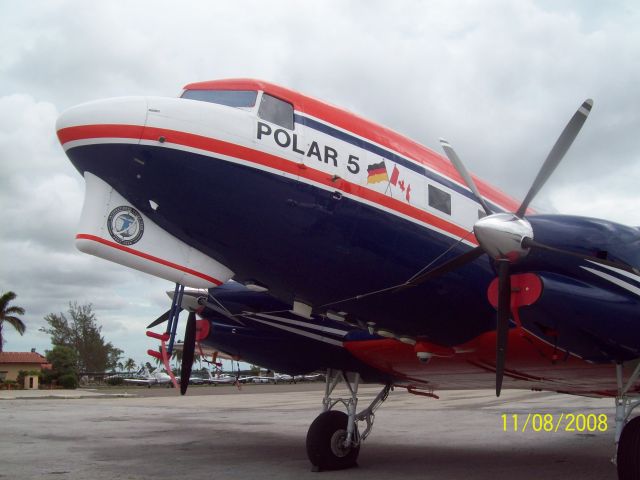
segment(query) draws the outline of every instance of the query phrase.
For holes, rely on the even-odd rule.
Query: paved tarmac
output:
[[[615,467],[609,462],[613,452],[613,401],[525,391],[505,391],[498,400],[491,391],[443,391],[440,400],[414,396],[397,389],[377,412],[374,430],[361,449],[358,468],[345,471],[312,473],[305,453],[306,429],[319,412],[323,384],[297,385],[248,385],[240,391],[228,386],[191,388],[187,396],[179,398],[173,390],[158,387],[66,392],[0,392],[0,478],[13,479],[216,479],[385,479],[519,479],[616,479]],[[503,431],[503,413],[509,414],[508,431],[513,429],[512,414],[519,414],[520,428],[529,413],[552,414],[556,422],[562,414],[608,414],[608,432],[566,432],[566,421],[557,432],[534,432],[531,426],[524,432]],[[378,390],[368,386],[360,390],[370,399]]]

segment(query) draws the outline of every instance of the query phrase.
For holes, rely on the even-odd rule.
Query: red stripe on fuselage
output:
[[[194,270],[143,252],[138,251],[111,241],[104,239],[100,237],[88,234],[77,234],[75,238],[94,241],[113,248],[123,251],[154,262],[183,272],[197,277],[213,283],[217,286],[222,285],[223,282],[203,273]]]
[[[61,144],[63,145],[68,142],[76,140],[80,140],[92,138],[120,138],[141,139],[144,130],[144,126],[134,125],[108,124],[99,124],[97,125],[86,125],[69,127],[58,130],[57,135]]]
[[[326,123],[337,127],[376,143],[390,150],[428,167],[465,186],[464,181],[450,162],[440,155],[418,143],[392,130],[377,124],[360,116],[301,93],[265,81],[252,79],[223,79],[219,80],[192,83],[185,86],[184,90],[262,90],[272,95],[292,103],[296,111],[316,118]],[[482,196],[510,211],[516,211],[519,205],[511,198],[496,188],[473,176],[475,182]]]
[[[270,168],[309,180],[366,200],[449,233],[459,238],[465,238],[473,244],[477,244],[476,239],[466,230],[456,225],[409,204],[405,202],[348,181],[342,178],[336,181],[333,176],[305,165],[254,149],[212,138],[184,132],[153,127],[145,127],[141,140],[157,141],[160,136],[165,137],[165,142],[157,145],[167,146],[174,144],[220,154]],[[132,138],[127,134],[133,131],[130,125],[123,125],[122,131],[118,131],[116,124],[64,128],[57,133],[60,138],[69,138],[67,141],[94,138]],[[99,131],[101,127],[105,128],[104,132]]]

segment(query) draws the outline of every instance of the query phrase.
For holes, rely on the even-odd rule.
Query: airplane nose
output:
[[[63,112],[58,118],[56,124],[56,129],[59,140],[66,149],[69,142],[90,138],[121,137],[125,131],[127,137],[140,140],[147,120],[148,106],[146,97],[118,97],[84,103],[70,108]]]

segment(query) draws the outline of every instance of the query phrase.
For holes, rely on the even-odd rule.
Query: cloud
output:
[[[13,94],[0,98],[0,153],[2,157],[3,175],[0,180],[0,225],[0,247],[2,251],[2,261],[0,265],[0,289],[4,291],[13,290],[18,294],[15,304],[27,309],[23,319],[27,325],[27,334],[22,338],[8,328],[5,332],[7,343],[4,347],[10,350],[27,350],[34,346],[42,352],[49,347],[49,337],[38,332],[45,315],[68,310],[68,302],[92,303],[104,327],[103,332],[109,340],[123,330],[122,324],[132,325],[141,337],[145,325],[163,310],[168,301],[162,292],[171,287],[168,283],[80,253],[74,248],[73,243],[84,195],[84,182],[66,158],[55,136],[54,125],[59,110],[52,103],[38,100],[27,94]],[[131,351],[137,351],[135,335],[118,339]]]
[[[640,226],[640,215],[638,211],[638,195],[636,191],[637,180],[640,176],[640,162],[634,165],[628,165],[622,171],[618,170],[612,171],[598,177],[576,182],[562,182],[559,187],[553,190],[549,197],[553,205],[563,205],[562,213],[572,214],[602,218],[633,226]]]

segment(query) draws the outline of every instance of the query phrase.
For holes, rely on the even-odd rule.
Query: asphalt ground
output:
[[[179,397],[174,390],[161,387],[74,391],[0,392],[0,478],[15,479],[254,479],[386,479],[395,477],[429,479],[616,479],[616,471],[610,460],[613,454],[613,400],[581,398],[541,392],[505,391],[498,400],[492,391],[443,391],[439,400],[411,395],[403,390],[396,390],[377,412],[374,430],[361,449],[358,468],[335,472],[311,472],[304,445],[308,427],[320,410],[323,383],[291,385],[245,385],[240,392],[232,386],[191,387],[186,397]],[[577,431],[567,431],[567,415],[608,415],[601,425],[572,425]],[[376,387],[362,387],[361,407],[378,392]],[[514,432],[514,414],[518,415],[518,432]],[[544,425],[543,415],[554,422]],[[507,414],[507,432],[502,415]],[[532,421],[523,429],[527,417]]]

